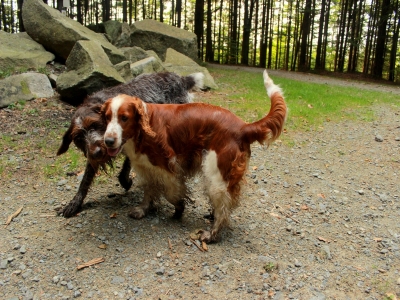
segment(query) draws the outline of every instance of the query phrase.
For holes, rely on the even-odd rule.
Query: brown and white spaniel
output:
[[[171,104],[161,105],[146,103],[138,98],[125,95],[119,95],[107,101],[101,109],[107,124],[104,140],[110,156],[115,156],[122,150],[129,157],[132,167],[143,181],[144,189],[144,201],[130,211],[129,216],[138,219],[143,218],[156,201],[163,195],[175,208],[175,217],[180,217],[184,210],[189,191],[187,185],[187,179],[199,173],[204,177],[205,187],[210,199],[213,210],[214,222],[210,231],[203,230],[200,239],[206,242],[217,241],[220,230],[229,223],[231,211],[238,206],[241,187],[248,165],[251,152],[250,145],[257,141],[262,144],[268,144],[275,140],[282,132],[287,112],[285,101],[281,90],[264,71],[264,84],[271,101],[270,111],[265,117],[253,123],[246,123],[226,109],[208,104],[196,103],[177,105]]]

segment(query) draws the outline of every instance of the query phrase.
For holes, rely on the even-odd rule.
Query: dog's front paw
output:
[[[72,202],[70,202],[63,210],[62,208],[61,214],[63,217],[68,218],[75,216],[81,209],[81,205],[78,205]]]
[[[199,240],[208,244],[209,243],[213,243],[218,241],[218,232],[217,232],[214,230],[210,231],[204,230],[199,230],[200,236]]]
[[[143,218],[146,214],[146,211],[142,208],[138,206],[139,207],[134,207],[128,214],[128,216],[135,219],[139,219]]]

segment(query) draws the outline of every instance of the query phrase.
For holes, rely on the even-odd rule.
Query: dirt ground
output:
[[[55,154],[74,108],[55,99],[36,99],[21,108],[0,110],[0,163],[0,218],[5,222],[0,228],[0,299],[319,299],[395,299],[400,296],[400,108],[393,106],[371,106],[377,119],[373,122],[328,122],[316,132],[285,132],[291,145],[278,141],[267,149],[255,144],[252,150],[252,156],[240,207],[232,213],[231,228],[223,232],[221,242],[208,245],[207,252],[190,240],[190,234],[211,224],[204,216],[210,209],[198,178],[191,183],[193,204],[187,207],[182,220],[172,220],[173,208],[162,200],[157,211],[142,220],[131,220],[127,215],[128,208],[140,202],[142,195],[136,184],[126,193],[118,184],[115,174],[99,176],[86,198],[84,210],[75,217],[68,219],[56,215],[55,210],[69,202],[75,194],[84,165],[82,159],[72,174],[66,172],[73,160],[65,162]],[[400,94],[399,87],[281,71],[270,71],[270,76],[290,76],[294,79],[338,85],[348,85]],[[77,266],[97,258],[97,264],[77,270]],[[21,208],[20,213],[6,226],[7,219]],[[198,93],[197,101],[207,98],[210,94]],[[248,68],[249,72],[263,72],[259,69]],[[121,165],[119,160],[116,165],[116,173]],[[51,172],[55,168],[60,168],[60,172]]]

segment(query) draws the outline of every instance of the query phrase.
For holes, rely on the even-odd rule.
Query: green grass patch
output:
[[[283,89],[289,112],[286,127],[292,130],[315,130],[326,122],[332,121],[336,122],[345,119],[368,121],[374,120],[374,113],[370,106],[378,104],[392,104],[399,107],[398,95],[390,93],[378,92],[351,87],[342,87],[324,84],[310,83],[272,76],[273,81]],[[246,121],[250,122],[259,119],[269,111],[270,103],[263,84],[262,68],[259,72],[250,72],[220,69],[209,66],[209,70],[219,87],[217,91],[222,97],[212,100],[213,104],[222,106],[231,110]]]
[[[82,152],[72,146],[67,152],[59,156],[57,156],[53,162],[45,165],[43,169],[43,174],[48,178],[57,178],[61,176],[65,176],[66,172],[75,172],[82,171],[85,166],[86,159],[82,153]]]

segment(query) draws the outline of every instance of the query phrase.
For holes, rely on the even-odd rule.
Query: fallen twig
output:
[[[168,237],[168,245],[170,250],[172,250],[172,243],[170,239]]]
[[[9,225],[14,218],[19,215],[23,208],[23,206],[18,209],[18,210],[8,217],[4,227],[5,228]]]
[[[42,214],[39,216],[43,218],[48,217],[56,217],[56,215],[52,214]]]
[[[104,262],[106,260],[103,258],[97,258],[93,259],[83,264],[77,266],[78,271],[79,270],[90,266]]]
[[[206,251],[203,249],[198,245],[197,244],[193,239],[190,239],[193,244],[202,252]]]

